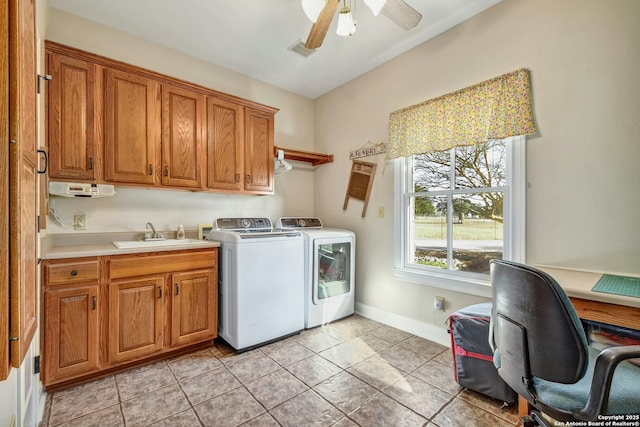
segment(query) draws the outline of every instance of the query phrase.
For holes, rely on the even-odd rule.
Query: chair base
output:
[[[534,427],[538,426],[545,427],[551,427],[555,424],[545,418],[539,411],[533,410],[529,415],[522,417],[521,422],[522,427]]]

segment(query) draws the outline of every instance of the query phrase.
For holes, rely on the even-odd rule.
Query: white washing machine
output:
[[[206,239],[221,242],[219,260],[219,318],[218,331],[220,336],[236,350],[243,351],[299,332],[304,329],[304,290],[305,284],[303,250],[304,241],[301,233],[295,230],[281,230],[273,228],[268,218],[218,218]]]
[[[319,218],[312,217],[308,218],[285,217],[278,220],[277,227],[283,229],[294,229],[300,231],[304,238],[305,304],[305,328],[307,329],[325,324],[354,314],[355,294],[355,234],[347,230],[324,228]]]

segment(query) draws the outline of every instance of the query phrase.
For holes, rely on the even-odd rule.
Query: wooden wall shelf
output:
[[[285,160],[292,160],[297,161],[308,162],[315,166],[327,163],[333,162],[333,155],[299,150],[280,147],[275,146],[274,149],[274,156],[277,157],[278,150],[283,150]]]

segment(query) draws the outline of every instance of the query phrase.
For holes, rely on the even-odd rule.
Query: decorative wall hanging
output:
[[[350,158],[351,160],[364,157],[385,153],[387,152],[389,148],[387,143],[381,142],[373,145],[369,142],[370,143],[362,148],[350,152]]]
[[[347,209],[348,202],[350,197],[360,200],[364,202],[362,213],[361,217],[365,217],[376,168],[376,164],[362,161],[354,160],[352,166],[347,190],[343,206],[343,210]]]

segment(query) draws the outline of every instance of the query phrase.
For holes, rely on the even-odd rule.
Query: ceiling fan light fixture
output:
[[[371,10],[374,15],[374,16],[378,16],[385,5],[386,1],[387,0],[364,0],[364,2]]]
[[[338,26],[336,31],[337,35],[344,36],[351,36],[356,30],[356,28],[350,8],[345,6],[341,8],[338,21]]]
[[[306,15],[313,23],[317,22],[318,16],[325,6],[326,0],[302,0],[302,7]]]

